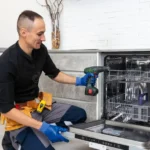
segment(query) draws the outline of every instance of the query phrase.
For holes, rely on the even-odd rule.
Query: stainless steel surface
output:
[[[136,150],[142,150],[143,148],[142,143],[143,145],[143,142],[139,142],[135,141],[122,138],[108,135],[99,133],[92,132],[87,130],[77,128],[71,127],[70,130],[70,132],[72,132],[79,135],[85,136],[91,138],[91,137],[95,139],[103,140],[103,141],[115,143],[122,144],[129,146],[131,148],[128,150],[131,150],[135,148],[136,146]]]
[[[134,129],[146,131],[150,132],[150,128],[148,127],[142,126],[131,124],[119,122],[106,120],[106,122],[104,122],[108,125],[111,125],[119,127],[129,128],[130,129]]]
[[[59,49],[61,50],[49,50],[50,53],[69,53],[67,52],[72,53],[91,53],[92,51],[95,52],[93,51],[97,52],[102,53],[100,52],[105,53],[112,53],[125,52],[129,53],[138,52],[143,52],[141,53],[145,52],[149,53],[150,51],[150,49],[142,48],[144,49],[77,49],[63,50]]]

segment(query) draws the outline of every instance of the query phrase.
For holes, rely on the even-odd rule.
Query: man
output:
[[[34,150],[32,149],[41,150],[53,150],[55,149],[51,146],[51,142],[58,142],[63,141],[68,142],[68,139],[64,138],[60,133],[67,131],[66,127],[69,121],[69,124],[74,124],[86,121],[86,114],[84,110],[78,107],[72,106],[67,104],[53,103],[51,110],[45,108],[41,113],[38,113],[35,108],[28,104],[31,102],[35,104],[35,98],[37,98],[39,94],[38,82],[42,71],[53,80],[57,82],[69,84],[73,84],[77,86],[86,86],[88,78],[94,75],[92,74],[87,74],[81,78],[77,77],[70,76],[60,71],[55,65],[48,54],[46,47],[41,43],[46,40],[44,35],[45,29],[45,24],[42,17],[38,14],[32,11],[23,11],[19,16],[17,23],[17,29],[19,36],[19,40],[15,44],[10,47],[1,55],[0,60],[0,111],[7,119],[6,125],[7,127],[7,133],[6,131],[2,143],[4,150]],[[95,85],[95,78],[93,77],[91,82]],[[56,123],[53,126],[52,123]]]

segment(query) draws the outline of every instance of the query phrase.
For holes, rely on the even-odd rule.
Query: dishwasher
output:
[[[150,102],[150,53],[130,52],[128,53],[122,53],[118,54],[116,53],[104,54],[103,65],[108,67],[111,69],[107,72],[103,73],[103,78],[100,79],[104,81],[102,85],[103,87],[103,109],[102,107],[103,112],[101,118],[97,120],[80,124],[74,125],[70,127],[70,132],[74,133],[76,138],[81,140],[88,141],[92,145],[93,143],[93,148],[101,150],[141,150],[146,149],[150,149]]]

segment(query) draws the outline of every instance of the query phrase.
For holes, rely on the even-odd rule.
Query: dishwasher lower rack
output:
[[[120,100],[121,97],[125,97],[125,94],[120,94],[122,95],[115,96],[111,98],[107,99],[106,106],[106,110],[107,118],[113,118],[110,120],[119,121],[119,120],[123,122],[135,121],[148,122],[150,119],[150,102],[146,101],[143,105],[139,105],[137,101],[133,101],[129,102],[124,100],[125,101]]]
[[[131,70],[110,70],[107,74],[105,80],[105,108],[105,118],[117,121],[124,122],[147,122],[147,124],[150,120],[150,73],[149,71]]]

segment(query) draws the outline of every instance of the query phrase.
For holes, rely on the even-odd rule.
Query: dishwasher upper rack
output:
[[[126,82],[133,82],[146,83],[150,83],[150,71],[132,70],[134,69],[130,70],[109,70],[105,81],[106,83],[109,82],[117,81]]]

